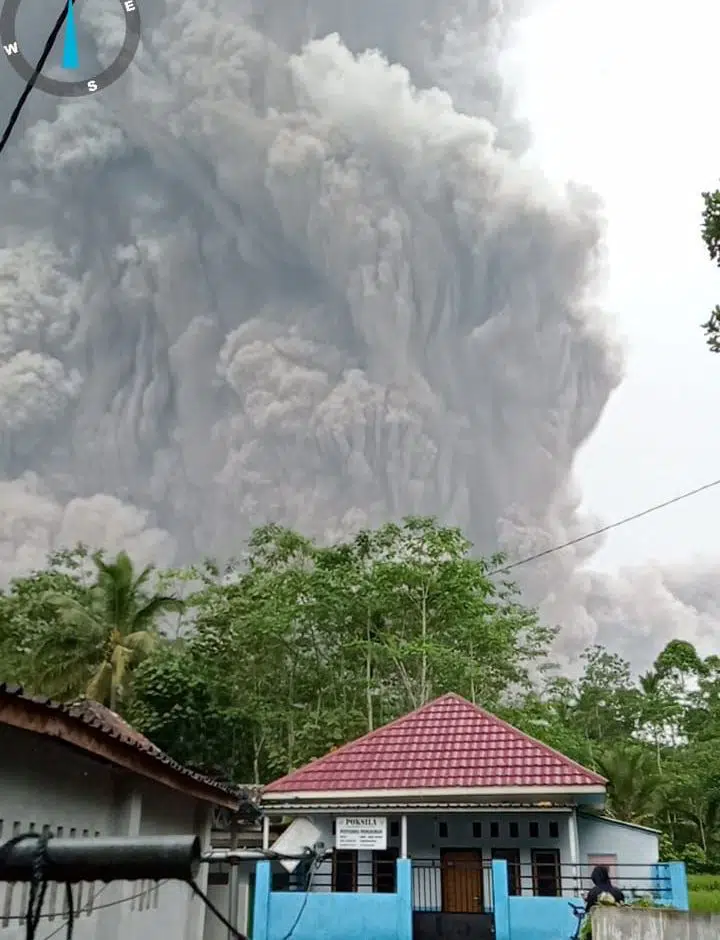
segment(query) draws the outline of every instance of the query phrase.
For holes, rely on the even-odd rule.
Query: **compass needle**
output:
[[[68,0],[67,16],[65,23],[64,44],[63,48],[62,67],[68,70],[74,70],[79,68],[79,59],[74,14],[73,0]]]
[[[10,65],[25,81],[26,85],[15,113],[11,116],[13,125],[33,88],[55,96],[73,98],[97,94],[119,79],[130,65],[140,44],[141,22],[139,5],[143,0],[98,0],[103,5],[119,7],[124,25],[124,38],[113,59],[98,72],[84,77],[69,75],[60,78],[43,72],[56,46],[63,45],[60,50],[62,70],[67,73],[84,71],[87,67],[84,54],[81,68],[74,6],[75,0],[56,0],[62,6],[37,64],[31,63],[25,56],[17,35],[16,22],[18,9],[26,0],[0,0],[0,57],[4,53]],[[0,153],[5,145],[7,134],[3,132],[0,142]],[[32,0],[41,3],[49,0]]]

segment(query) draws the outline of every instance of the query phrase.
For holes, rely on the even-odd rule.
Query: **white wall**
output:
[[[214,863],[210,868],[211,872],[221,872],[227,876],[227,884],[208,884],[208,897],[228,919],[232,918],[231,900],[230,896],[234,886],[237,893],[237,902],[235,926],[242,934],[247,934],[250,917],[250,879],[256,863],[252,861],[243,861],[233,866],[221,863]],[[228,940],[228,931],[216,917],[209,913],[206,919],[203,940]]]
[[[415,897],[441,898],[439,863],[443,849],[474,849],[480,852],[483,861],[488,863],[485,873],[484,896],[490,898],[490,877],[489,866],[493,848],[518,848],[520,852],[523,894],[532,895],[532,877],[531,854],[533,849],[558,849],[562,865],[570,865],[569,828],[570,813],[533,812],[504,813],[500,812],[410,814],[407,818],[408,842],[408,855],[415,860],[437,863],[425,866],[419,865],[413,872]],[[358,854],[358,892],[372,892],[372,852],[361,850]],[[318,870],[312,889],[318,892],[331,892],[332,861],[327,859]],[[335,844],[332,835],[332,815],[312,815],[314,822],[327,834],[326,843],[330,849]],[[574,885],[570,868],[563,870],[564,887],[569,893]],[[539,823],[539,838],[530,838],[528,825],[531,821]],[[510,822],[519,824],[519,834],[515,839],[509,835]],[[448,829],[447,839],[439,836],[439,822],[446,822]],[[388,837],[388,846],[400,849],[400,837]],[[482,825],[482,836],[478,839],[473,834],[473,825],[476,821]],[[551,837],[549,833],[550,821],[558,824],[558,837]],[[491,822],[499,824],[499,836],[491,837]],[[392,822],[399,822],[400,815],[388,815],[388,832]]]
[[[116,771],[50,739],[0,724],[0,844],[20,832],[48,830],[59,837],[198,833],[208,845],[210,820],[209,807],[150,781]],[[134,940],[144,936],[156,940],[201,940],[205,909],[185,885],[175,883],[125,882],[75,886],[74,893],[77,916],[74,932],[75,940]],[[7,885],[0,882],[0,940],[24,940],[25,929],[20,920],[27,906],[27,885]],[[51,885],[47,893],[38,940],[63,939],[64,887]],[[206,880],[206,866],[201,866],[200,884]]]
[[[645,893],[652,887],[651,874],[652,866],[659,861],[659,837],[656,833],[607,820],[580,815],[578,819],[578,830],[581,861],[584,875],[589,875],[590,855],[616,855],[618,859],[616,881],[619,887],[627,892],[634,889],[639,893]]]
[[[484,862],[489,863],[494,848],[516,848],[520,851],[522,892],[526,896],[532,895],[532,849],[557,849],[560,855],[563,895],[575,896],[589,888],[589,855],[614,855],[618,857],[617,882],[625,890],[635,889],[640,895],[652,888],[651,867],[658,859],[658,839],[655,833],[577,814],[578,840],[577,868],[573,866],[570,835],[571,812],[526,811],[522,812],[499,812],[408,814],[408,855],[419,862],[413,872],[415,897],[441,898],[439,861],[443,849],[474,849],[480,852]],[[358,855],[358,892],[372,891],[372,853],[362,850]],[[312,890],[320,892],[331,891],[332,862],[328,859],[318,870]],[[311,817],[327,833],[326,844],[333,847],[332,816],[325,814]],[[539,823],[539,838],[530,838],[529,822]],[[487,899],[490,895],[490,873],[486,867],[484,893]],[[519,833],[515,839],[509,835],[510,822],[518,823]],[[558,825],[558,837],[550,837],[549,825],[552,821]],[[388,846],[400,848],[400,840],[398,836],[388,838]],[[472,825],[478,821],[481,825],[481,838],[475,838]],[[439,822],[447,824],[447,838],[440,838]],[[490,822],[499,824],[499,836],[491,836]],[[388,825],[400,821],[400,815],[388,815]],[[435,864],[421,865],[422,860]]]

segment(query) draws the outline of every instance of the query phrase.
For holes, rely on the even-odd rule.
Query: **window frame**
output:
[[[357,850],[347,849],[335,849],[332,858],[332,891],[335,893],[357,893],[358,889],[358,854]],[[340,890],[337,886],[339,864],[341,860],[351,862],[351,878],[353,887],[349,889],[341,888]]]
[[[562,881],[560,857],[559,849],[553,848],[531,849],[531,861],[533,892],[533,896],[538,897],[558,897],[562,896]],[[538,892],[538,884],[539,882],[538,871],[539,866],[545,869],[552,867],[554,872],[556,889],[554,894],[544,894],[540,895]],[[554,862],[538,862],[538,856],[552,856]]]
[[[399,850],[395,847],[388,847],[384,850],[372,852],[372,889],[373,893],[382,894],[394,894],[397,890],[397,861],[399,857]],[[392,884],[391,890],[379,890],[378,887],[379,864],[386,865],[390,868]]]

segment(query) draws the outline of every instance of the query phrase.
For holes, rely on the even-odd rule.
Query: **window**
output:
[[[490,836],[494,839],[499,838],[499,823],[495,822],[491,822],[490,827]]]
[[[333,857],[333,868],[332,879],[333,891],[338,892],[357,892],[357,852],[354,850],[335,850]]]
[[[389,832],[390,838],[399,838],[400,832],[400,825],[398,821],[391,821],[389,825]]]
[[[482,822],[473,822],[472,827],[473,838],[478,839],[482,838]]]
[[[516,848],[493,848],[491,854],[493,860],[506,860],[508,868],[508,884],[509,894],[513,896],[519,896],[521,893],[521,873],[520,850]]]
[[[539,826],[538,822],[530,822],[529,827],[529,834],[530,838],[539,838]]]
[[[448,837],[448,824],[445,822],[438,822],[438,836],[443,839]]]
[[[396,863],[398,856],[398,850],[393,847],[384,851],[379,851],[373,852],[373,891],[376,893],[394,893],[396,889]]]
[[[509,833],[511,838],[519,838],[519,826],[517,822],[511,822],[509,825]]]
[[[549,824],[549,838],[559,838],[559,825],[557,821],[551,821]]]
[[[533,888],[535,896],[551,897],[560,895],[560,869],[559,852],[555,850],[532,850],[532,859]]]

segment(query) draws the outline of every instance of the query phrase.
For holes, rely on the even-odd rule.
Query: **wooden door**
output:
[[[483,911],[482,896],[483,882],[482,859],[480,853],[476,851],[447,850],[442,853],[442,912],[455,913],[477,913]]]

